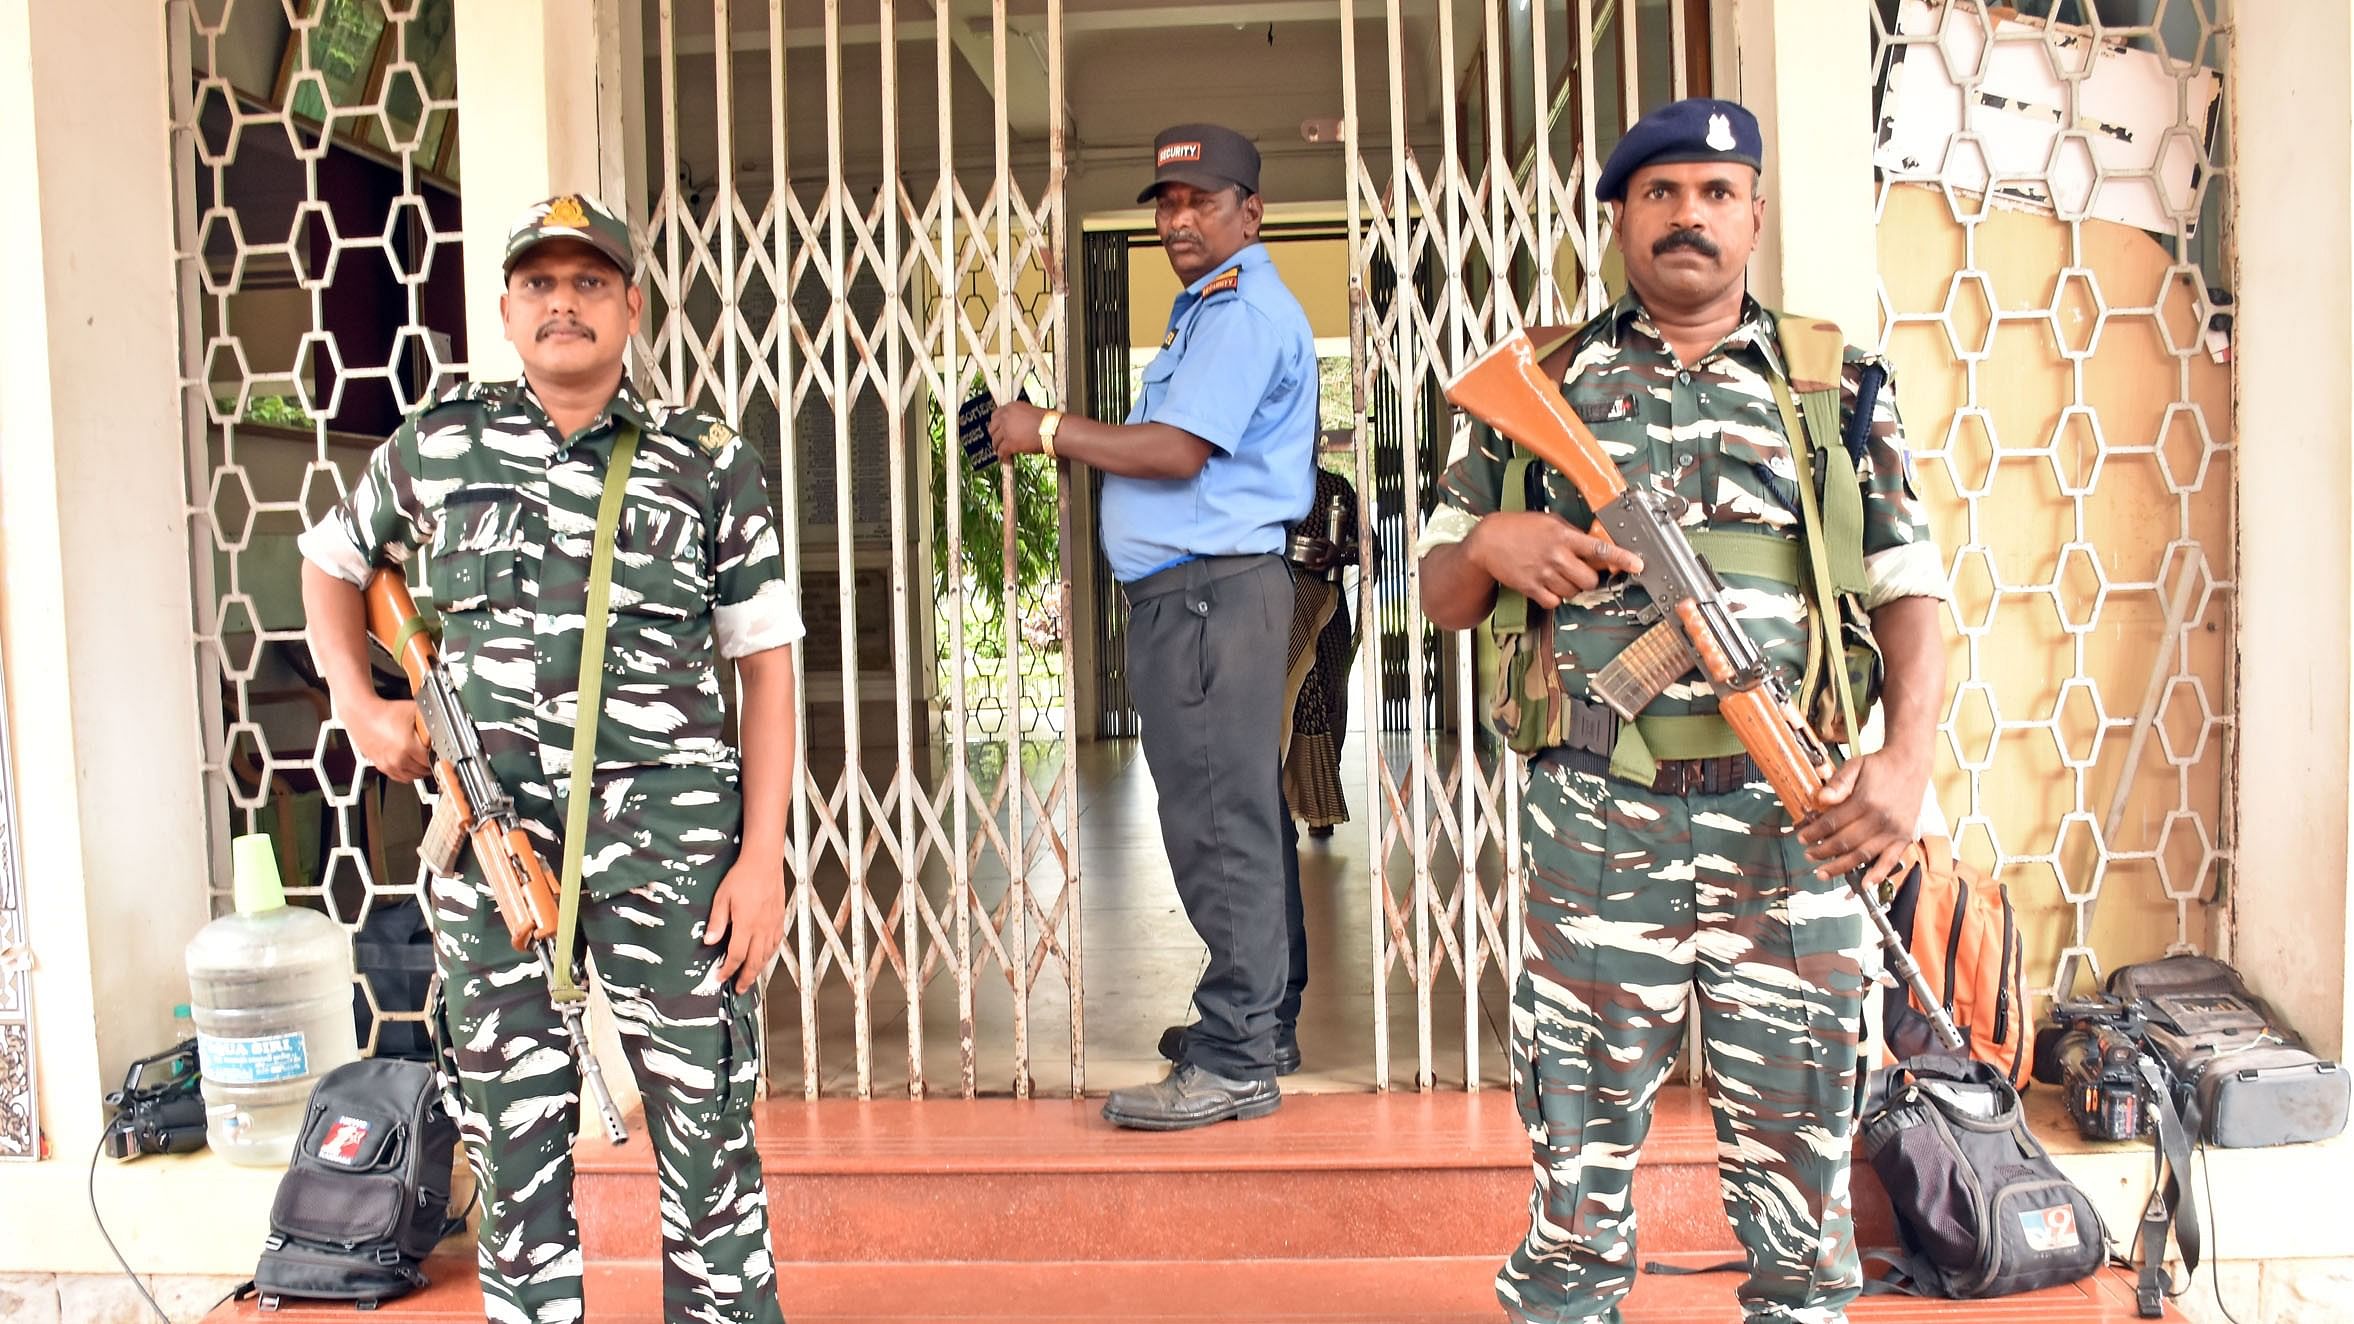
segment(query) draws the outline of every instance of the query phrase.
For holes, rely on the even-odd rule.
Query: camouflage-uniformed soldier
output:
[[[359,587],[373,565],[423,553],[446,660],[495,770],[551,865],[561,857],[593,539],[607,464],[627,432],[638,437],[617,528],[589,833],[583,852],[580,933],[642,1092],[660,1180],[667,1320],[770,1322],[780,1320],[751,1112],[759,1058],[753,987],[781,939],[783,834],[792,772],[792,643],[802,635],[757,454],[716,418],[644,399],[627,378],[623,356],[642,307],[627,225],[590,199],[570,195],[534,205],[510,233],[501,313],[526,368],[521,382],[460,385],[413,418],[376,450],[350,496],[302,538],[312,642],[354,743],[380,770],[405,781],[427,771],[409,704],[378,700],[368,678]],[[484,1199],[479,1261],[488,1318],[510,1324],[582,1319],[582,1262],[571,1196],[579,1082],[542,962],[514,949],[469,851],[463,876],[430,881],[447,1072]],[[742,764],[724,731],[717,658],[733,659],[742,685]]]
[[[1438,625],[1467,629],[1488,614],[1500,586],[1527,595],[1530,633],[1549,630],[1565,707],[1551,744],[1533,757],[1524,803],[1529,895],[1526,965],[1513,999],[1516,1089],[1536,1160],[1530,1229],[1497,1278],[1510,1317],[1547,1324],[1616,1320],[1637,1266],[1631,1179],[1655,1095],[1683,1040],[1688,997],[1697,1002],[1725,1207],[1749,1263],[1739,1300],[1748,1321],[1837,1322],[1861,1286],[1847,1190],[1863,995],[1873,954],[1847,871],[1888,872],[1910,839],[1926,788],[1943,663],[1936,616],[1945,578],[1910,484],[1891,393],[1880,393],[1855,467],[1862,505],[1863,604],[1885,659],[1885,746],[1840,768],[1822,811],[1798,829],[1715,712],[1715,696],[1697,672],[1664,690],[1637,721],[1664,749],[1648,786],[1611,773],[1618,719],[1589,695],[1589,677],[1643,632],[1648,595],[1624,576],[1634,558],[1586,533],[1592,519],[1566,479],[1545,469],[1524,511],[1506,510],[1504,479],[1514,448],[1483,428],[1450,470],[1423,549],[1423,604]],[[1756,121],[1735,103],[1686,100],[1655,111],[1627,134],[1600,177],[1632,288],[1576,336],[1561,389],[1628,480],[1680,497],[1685,528],[1751,547],[1722,568],[1733,613],[1795,692],[1808,654],[1798,473],[1772,382],[1784,372],[1776,316],[1747,296],[1742,273],[1764,220]],[[1851,413],[1865,356],[1848,350],[1841,393]]]

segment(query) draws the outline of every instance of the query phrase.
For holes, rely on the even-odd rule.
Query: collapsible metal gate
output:
[[[973,475],[952,441],[955,406],[975,389],[1066,402],[1089,374],[1099,410],[1126,384],[1117,316],[1081,335],[1070,306],[1063,0],[838,5],[632,0],[618,4],[625,104],[610,125],[641,186],[623,191],[648,253],[647,387],[722,413],[763,447],[811,635],[802,653],[804,776],[793,807],[791,930],[771,995],[772,1082],[807,1095],[1085,1089],[1076,741],[1118,695],[1073,714],[1074,635],[1076,538],[1039,543],[1037,529],[1072,529],[1072,491],[1044,464]],[[2229,42],[2222,0],[2197,0],[2086,35],[1948,5],[1873,4],[1875,71],[1947,79],[1982,106],[2002,60],[2026,49],[2058,72],[2065,123],[2081,123],[2092,60],[2126,49],[2159,55],[2183,94],[2144,164],[2091,155],[2078,131],[2037,171],[1996,170],[2005,194],[2040,186],[2064,239],[2055,276],[1988,264],[2007,213],[1979,202],[1955,163],[1990,165],[1987,126],[1965,120],[1938,161],[1884,166],[1883,229],[1931,187],[1962,232],[1950,272],[1910,259],[1883,275],[1884,307],[1929,504],[1953,565],[1961,659],[1941,786],[1965,851],[2001,867],[2030,916],[2036,969],[2091,957],[2094,903],[2126,879],[2174,942],[2188,944],[2225,869],[2232,597],[2229,390],[2213,369],[2215,315],[2231,267],[2214,234],[2230,166],[2191,94]],[[1520,959],[1519,768],[1476,735],[1474,640],[1425,629],[1411,554],[1457,428],[1437,392],[1456,366],[1514,326],[1574,318],[1601,306],[1605,218],[1591,196],[1595,166],[1642,109],[1712,87],[1706,0],[1338,0],[1342,122],[1362,534],[1384,557],[1359,598],[1362,675],[1388,678],[1364,750],[1373,1082],[1476,1088],[1499,1077],[1506,986]],[[202,775],[221,829],[276,828],[300,887],[355,930],[408,894],[377,853],[401,811],[318,715],[289,601],[291,538],[380,436],[463,360],[450,0],[381,6],[167,5],[180,65],[174,90],[198,670],[220,703]],[[2147,284],[2122,284],[2092,212],[2094,192],[2148,183],[2166,249]],[[2065,391],[2039,420],[1982,375],[2040,328],[2056,348]],[[2163,390],[2112,390],[2103,375],[2136,344],[2156,345],[2173,377]],[[260,29],[285,52],[273,95],[239,82]],[[2064,810],[2018,802],[2017,787],[2064,785]],[[1087,256],[1103,280],[1121,279],[1107,247]],[[1118,7],[1068,0],[1107,25]]]
[[[1482,1046],[1497,1043],[1520,953],[1523,883],[1518,831],[1519,761],[1466,734],[1481,730],[1473,705],[1474,638],[1468,633],[1430,641],[1411,557],[1456,429],[1439,388],[1468,359],[1514,328],[1590,315],[1602,305],[1603,215],[1592,194],[1601,159],[1643,108],[1707,89],[1705,5],[1596,3],[1440,5],[1432,31],[1407,26],[1419,7],[1342,0],[1342,52],[1349,104],[1348,198],[1359,414],[1370,422],[1358,458],[1364,539],[1379,537],[1389,570],[1360,600],[1365,671],[1384,678],[1383,707],[1404,717],[1403,730],[1383,734],[1367,758],[1370,839],[1375,1080],[1386,1088],[1393,1074],[1392,981],[1412,989],[1410,1078],[1423,1089],[1443,1082],[1435,1048],[1439,1017],[1460,1017],[1460,1082],[1473,1089],[1502,1066]],[[1439,141],[1415,141],[1406,106],[1436,95],[1441,105]],[[1438,89],[1416,86],[1430,63],[1448,74]],[[1359,18],[1382,20],[1380,40],[1362,40]],[[1405,693],[1394,698],[1387,688],[1402,671]]]
[[[1070,383],[1061,133],[1050,132],[1045,160],[1013,160],[1010,122],[1018,97],[995,95],[988,119],[971,123],[954,86],[968,63],[999,91],[1035,49],[1009,27],[1004,4],[978,26],[956,6],[876,0],[867,25],[826,4],[821,27],[787,25],[784,6],[666,0],[646,7],[644,117],[610,129],[646,133],[647,194],[633,200],[649,243],[648,357],[659,393],[720,411],[763,447],[786,520],[788,569],[813,629],[803,650],[805,776],[792,812],[790,930],[769,1006],[799,1012],[771,1041],[798,1042],[801,1091],[925,1091],[1031,1090],[1037,1062],[1058,1060],[1056,1091],[1085,1087],[1073,728],[1060,682],[1073,671],[1069,565],[1025,595],[1020,528],[1045,516],[1059,529],[1071,503],[1039,459],[975,474],[953,441],[956,406],[976,389],[1005,400],[1027,387],[1060,402]],[[1045,114],[1061,113],[1059,6],[1045,12]],[[975,1044],[1010,1040],[1011,1078],[980,1078]],[[781,1084],[797,1073],[781,1053],[769,1072]]]

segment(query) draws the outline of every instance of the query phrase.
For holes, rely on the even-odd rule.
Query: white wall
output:
[[[60,1152],[79,1155],[93,1142],[104,1117],[100,1097],[130,1060],[167,1042],[172,1004],[186,997],[180,950],[206,917],[197,686],[188,616],[191,571],[178,388],[165,28],[150,0],[93,0],[73,5],[0,2],[0,168],[16,191],[0,218],[0,287],[9,290],[9,314],[0,324],[0,565],[20,836],[28,897],[43,1124]]]
[[[2354,464],[2350,464],[2349,420],[2354,418],[2354,107],[2347,72],[2354,67],[2354,11],[2343,5],[2248,3],[2234,7],[2235,226],[2239,273],[2234,352],[2240,488],[2237,868],[2230,882],[2230,938],[2235,963],[2322,1052],[2343,1052],[2348,1018],[2349,727],[2354,588]]]

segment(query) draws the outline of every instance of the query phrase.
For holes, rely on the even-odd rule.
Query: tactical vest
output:
[[[1796,589],[1809,608],[1808,646],[1799,703],[1820,736],[1836,744],[1852,741],[1879,695],[1884,666],[1864,604],[1869,581],[1863,563],[1863,496],[1857,472],[1885,368],[1867,363],[1854,410],[1843,429],[1840,385],[1845,342],[1835,322],[1776,313],[1780,360],[1768,373],[1795,466],[1801,518],[1800,541],[1726,530],[1688,530],[1693,548],[1719,572],[1756,577]],[[1496,652],[1489,718],[1499,737],[1523,754],[1569,743],[1573,706],[1561,682],[1550,612],[1532,612],[1526,596],[1501,586],[1485,627]],[[1742,752],[1742,744],[1720,716],[1709,714],[1643,716],[1619,726],[1613,770],[1650,768],[1658,760],[1710,758]],[[1599,323],[1593,321],[1571,332],[1532,327],[1530,335],[1545,373],[1557,382]],[[1516,444],[1501,479],[1500,511],[1530,510],[1529,489],[1540,476],[1535,457]],[[1566,508],[1552,511],[1582,528],[1594,520],[1573,492]]]

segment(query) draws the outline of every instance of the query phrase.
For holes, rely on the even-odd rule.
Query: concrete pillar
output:
[[[2354,541],[2349,535],[2354,493],[2348,422],[2354,415],[2354,108],[2345,72],[2354,65],[2354,12],[2342,6],[2237,6],[2230,45],[2236,258],[2234,472],[2246,484],[2238,530],[2239,639],[2238,738],[2227,921],[2232,958],[2264,995],[2326,1055],[2342,1053],[2354,1007],[2348,998],[2347,953],[2354,940],[2347,907],[2350,690],[2354,690]]]
[[[1751,261],[1751,289],[1763,303],[1837,321],[1851,343],[1872,344],[1878,337],[1876,238],[1869,126],[1872,73],[1870,26],[1861,6],[1812,0],[1719,0],[1714,18],[1722,26],[1729,17],[1736,57],[1732,67],[1715,69],[1716,95],[1738,100],[1757,115],[1764,137],[1763,181],[1769,213],[1767,230]]]
[[[561,192],[585,191],[619,207],[605,176],[606,154],[600,144],[601,74],[618,79],[626,70],[604,47],[618,43],[618,0],[582,5],[576,0],[455,0],[460,150],[465,182],[462,213],[470,370],[477,378],[513,378],[521,366],[503,336],[497,305],[507,227],[526,205]]]
[[[181,949],[207,917],[197,675],[190,631],[191,565],[177,323],[166,27],[150,0],[94,0],[72,5],[0,0],[0,166],[16,196],[0,213],[0,286],[9,292],[9,316],[0,319],[0,644],[6,651],[18,829],[26,888],[42,1123],[56,1155],[84,1160],[105,1120],[101,1099],[130,1061],[167,1043],[173,1003],[186,999]]]

